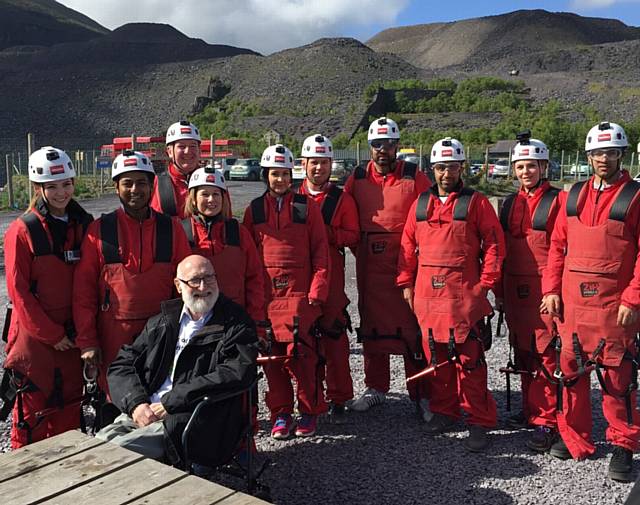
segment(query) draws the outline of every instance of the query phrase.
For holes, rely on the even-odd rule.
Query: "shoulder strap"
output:
[[[342,194],[343,190],[335,185],[332,185],[326,195],[321,209],[324,221],[326,225],[330,225],[332,220],[340,198]]]
[[[306,195],[296,193],[293,195],[292,206],[292,222],[300,224],[305,224],[307,217],[307,199]]]
[[[627,182],[618,194],[610,211],[609,219],[624,222],[627,213],[630,206],[640,189],[640,183],[632,180]]]
[[[30,212],[20,217],[20,218],[25,224],[30,235],[33,247],[34,256],[44,256],[53,254],[52,247],[45,229],[37,215],[33,212]]]
[[[240,233],[239,222],[233,218],[225,220],[225,244],[231,246],[240,247]]]
[[[194,234],[193,233],[192,218],[188,217],[181,221],[182,226],[191,248],[193,249],[195,246]]]
[[[406,162],[404,163],[402,179],[411,179],[411,180],[415,179],[416,172],[418,167],[419,166],[414,163],[410,162]]]
[[[112,212],[101,216],[100,228],[102,255],[106,264],[121,263],[122,261],[119,252],[118,232],[116,211]]]
[[[176,200],[173,185],[169,173],[166,171],[157,175],[157,185],[162,212],[170,216],[177,216],[178,214],[176,207]]]
[[[583,188],[588,181],[589,180],[574,183],[570,190],[567,198],[566,207],[566,211],[567,217],[573,217],[577,216],[578,212],[578,202],[580,194]]]
[[[364,179],[366,176],[366,171],[362,166],[358,165],[354,170],[354,178],[357,179]]]
[[[416,222],[427,221],[427,212],[429,203],[431,196],[431,191],[428,190],[420,194],[416,208]]]
[[[252,220],[254,225],[266,223],[266,216],[264,206],[264,195],[259,197],[252,200],[250,206],[251,206]]]
[[[504,201],[500,213],[500,222],[502,227],[505,232],[508,232],[509,228],[509,219],[511,212],[512,207],[516,197],[518,193],[514,193],[507,196]]]
[[[156,237],[155,260],[156,263],[170,263],[173,250],[173,244],[172,221],[171,217],[162,213],[155,213],[156,221]]]
[[[453,219],[457,221],[465,221],[467,217],[470,204],[472,198],[475,190],[465,187],[464,187],[459,194],[459,195],[455,204],[453,215]]]
[[[534,213],[532,221],[532,229],[539,231],[546,231],[549,214],[552,206],[557,197],[560,192],[558,188],[551,187],[544,193]]]

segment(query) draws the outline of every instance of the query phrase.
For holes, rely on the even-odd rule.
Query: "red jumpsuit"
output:
[[[383,176],[376,171],[374,163],[370,160],[365,171],[357,171],[346,182],[344,190],[355,198],[359,214],[361,239],[355,251],[358,288],[358,305],[360,317],[359,337],[363,342],[365,386],[387,393],[389,389],[390,379],[389,354],[399,354],[404,356],[405,375],[410,376],[417,372],[420,366],[412,359],[420,343],[417,321],[395,283],[397,273],[396,268],[402,231],[411,205],[419,195],[431,186],[430,180],[412,164],[412,169],[405,170],[405,161],[396,161],[393,171]],[[416,386],[410,386],[409,391],[411,399],[417,401]]]
[[[319,208],[312,199],[289,192],[279,200],[267,194],[254,200],[245,212],[244,223],[254,238],[265,269],[265,298],[268,318],[272,323],[275,341],[272,346],[272,355],[294,354],[294,316],[299,318],[298,332],[300,342],[296,347],[297,357],[281,362],[270,362],[264,366],[269,389],[266,395],[266,401],[273,422],[279,414],[292,414],[294,406],[294,396],[292,378],[297,382],[298,409],[301,414],[319,415],[327,411],[327,405],[323,398],[317,342],[311,332],[314,323],[321,315],[321,307],[310,305],[309,300],[313,299],[326,302],[329,289],[329,249],[325,228]]]
[[[345,293],[345,247],[356,247],[360,237],[359,222],[356,204],[351,196],[329,182],[322,192],[313,194],[309,191],[306,179],[300,187],[300,193],[309,195],[321,208],[328,236],[331,265],[330,273],[329,294],[327,301],[322,307],[323,315],[319,322],[323,331],[322,348],[326,363],[325,375],[327,387],[326,399],[340,405],[353,398],[353,388],[349,363],[350,348],[346,328],[349,323],[347,317],[346,308],[350,302]]]
[[[243,306],[255,321],[261,321],[265,319],[264,297],[264,274],[261,260],[252,237],[246,227],[239,223],[235,219],[225,220],[218,216],[210,223],[200,217],[191,217],[189,221],[193,238],[192,252],[208,258],[213,264],[219,286],[223,293],[237,303]]]
[[[23,218],[16,219],[6,232],[4,245],[7,287],[13,310],[6,349],[7,357],[3,367],[23,376],[25,381],[32,384],[31,390],[22,394],[22,415],[31,428],[30,440],[34,442],[80,427],[80,401],[83,386],[80,354],[77,348],[65,351],[56,351],[53,346],[71,333],[67,328],[72,327],[72,281],[75,264],[64,261],[63,251],[78,251],[86,227],[92,218],[73,199],[67,207],[69,218],[68,226],[52,217],[43,201],[39,200],[35,209],[24,216],[36,217],[46,251],[40,248],[38,238],[30,233]],[[29,443],[27,430],[18,428],[19,404],[17,400],[14,406],[11,440],[13,450]],[[38,422],[35,413],[51,406],[62,408]]]
[[[154,185],[150,207],[158,212],[162,212],[169,215],[179,217],[181,220],[185,218],[185,205],[189,191],[188,188],[188,175],[184,174],[176,168],[171,161],[167,169],[168,178],[171,183],[172,191],[168,192],[168,196],[173,197],[165,201],[161,200],[159,184],[162,184],[158,177],[166,177],[165,173],[160,175],[154,179]]]
[[[595,360],[600,363],[604,385],[602,403],[603,412],[608,424],[605,436],[610,443],[634,451],[638,450],[640,438],[640,418],[636,406],[636,393],[633,389],[625,399],[629,385],[635,381],[632,359],[638,355],[634,342],[639,326],[622,327],[617,324],[618,309],[621,304],[636,311],[640,309],[640,204],[636,193],[627,194],[625,190],[634,189],[634,183],[626,171],[622,171],[620,177],[616,182],[600,191],[593,187],[594,179],[574,184],[558,217],[552,236],[547,267],[543,277],[543,294],[561,294],[563,305],[563,321],[558,325],[562,341],[561,366],[564,374],[571,374],[579,368],[577,357],[584,361],[596,351],[602,338],[606,344]],[[572,387],[565,388],[563,414],[558,416],[559,431],[573,457],[582,458],[594,453],[595,448],[591,440],[592,418],[589,374],[583,374]],[[627,415],[631,415],[631,424],[627,422]],[[627,397],[631,408],[626,408]]]
[[[102,350],[101,385],[106,389],[106,372],[122,345],[131,343],[143,328],[148,318],[159,312],[161,302],[172,298],[176,268],[179,262],[192,252],[180,222],[176,219],[151,211],[151,216],[140,222],[132,218],[121,208],[111,213],[104,215],[90,226],[82,248],[82,258],[74,274],[73,313],[78,333],[77,344],[80,349],[97,348]],[[116,237],[103,241],[103,232],[116,229]],[[161,232],[160,241],[156,239]]]
[[[460,189],[450,194],[444,203],[438,198],[437,187],[424,193],[411,207],[403,233],[398,263],[397,283],[400,288],[414,286],[414,308],[423,336],[423,347],[432,364],[443,362],[455,354],[459,360],[439,369],[430,379],[430,410],[454,418],[461,418],[460,407],[468,414],[467,423],[491,428],[496,425],[496,403],[487,387],[487,368],[477,326],[483,317],[492,313],[492,309],[486,297],[487,291],[498,286],[504,254],[504,236],[493,207],[485,196],[475,191],[463,189],[461,184]]]
[[[552,343],[553,337],[551,316],[539,313],[542,296],[542,273],[546,266],[551,236],[564,194],[553,188],[548,181],[543,181],[531,194],[524,189],[506,199],[500,216],[506,239],[506,255],[504,264],[502,289],[497,290],[496,296],[504,299],[504,311],[515,356],[515,368],[529,371],[532,375],[521,375],[523,412],[530,424],[556,428],[556,389],[543,372],[541,366],[552,376],[556,366],[555,351]]]

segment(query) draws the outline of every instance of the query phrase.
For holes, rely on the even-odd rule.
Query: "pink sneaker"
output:
[[[291,414],[278,414],[272,428],[271,435],[272,438],[278,440],[283,440],[288,438],[291,436],[293,429],[293,420]]]
[[[295,431],[295,435],[301,437],[308,437],[313,435],[316,433],[317,425],[317,416],[308,414],[303,414],[298,421],[296,430]]]

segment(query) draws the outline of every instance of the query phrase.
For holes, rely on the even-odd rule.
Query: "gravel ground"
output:
[[[315,438],[274,441],[269,436],[268,414],[262,400],[260,406],[261,429],[257,439],[259,449],[273,461],[263,479],[271,488],[274,502],[282,504],[320,504],[346,502],[353,504],[420,504],[533,505],[552,502],[556,505],[605,505],[622,504],[632,485],[612,482],[606,476],[611,449],[604,441],[605,424],[601,412],[598,387],[594,387],[594,438],[597,442],[597,451],[594,457],[582,462],[557,460],[547,455],[538,455],[525,448],[528,430],[512,431],[504,429],[506,395],[504,379],[497,369],[506,363],[508,348],[507,339],[499,339],[488,354],[490,387],[499,405],[499,427],[492,432],[492,444],[486,454],[470,454],[461,445],[467,433],[462,423],[457,431],[436,437],[425,434],[405,391],[402,361],[399,357],[392,357],[392,384],[386,403],[365,413],[349,413],[347,425],[334,425],[322,422]],[[237,210],[262,191],[261,184],[232,183],[231,192]],[[356,395],[364,389],[361,346],[351,337],[351,365]],[[354,302],[349,308],[355,326],[358,322],[353,257],[349,255],[347,261],[347,293]],[[0,423],[0,451],[8,450],[9,422]],[[98,215],[116,200],[105,199],[85,206]],[[6,287],[3,277],[0,281],[0,302],[6,302]],[[519,405],[520,394],[512,397],[514,408]],[[265,380],[260,386],[263,393]]]

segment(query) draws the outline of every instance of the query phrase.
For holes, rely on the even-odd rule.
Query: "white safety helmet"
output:
[[[278,144],[267,147],[263,152],[260,164],[262,168],[283,168],[293,170],[294,160],[292,153],[288,148],[281,144]]]
[[[549,161],[549,152],[547,146],[542,141],[531,138],[531,133],[529,130],[525,130],[517,135],[518,143],[513,148],[511,154],[511,161],[514,162],[522,160],[534,160]]]
[[[191,140],[195,140],[200,143],[201,141],[201,137],[198,128],[190,122],[182,120],[173,124],[168,128],[166,136],[166,144],[168,145],[179,140],[183,140],[187,139]]]
[[[304,158],[333,158],[333,148],[331,140],[327,137],[320,134],[315,134],[306,138],[303,143],[301,156]]]
[[[29,180],[36,183],[43,183],[74,178],[76,175],[72,162],[68,155],[63,151],[54,147],[48,146],[39,149],[31,154],[29,158]]]
[[[225,179],[222,171],[209,166],[197,169],[190,175],[188,187],[190,189],[202,186],[214,186],[219,188],[224,191],[227,191]]]
[[[129,150],[125,150],[122,154],[118,155],[115,159],[112,166],[112,180],[116,180],[117,177],[127,172],[140,171],[156,175],[152,164],[149,158],[141,152]]]
[[[443,138],[435,143],[431,151],[430,161],[432,164],[440,162],[452,162],[457,161],[461,162],[465,161],[465,152],[463,144],[459,141],[450,137]]]
[[[375,120],[370,124],[367,137],[368,141],[382,139],[394,139],[398,140],[400,137],[399,127],[395,121],[389,118],[383,117]]]
[[[588,152],[595,149],[616,148],[626,149],[629,145],[625,131],[621,126],[615,123],[602,122],[590,129],[587,135],[585,143],[585,151]]]

